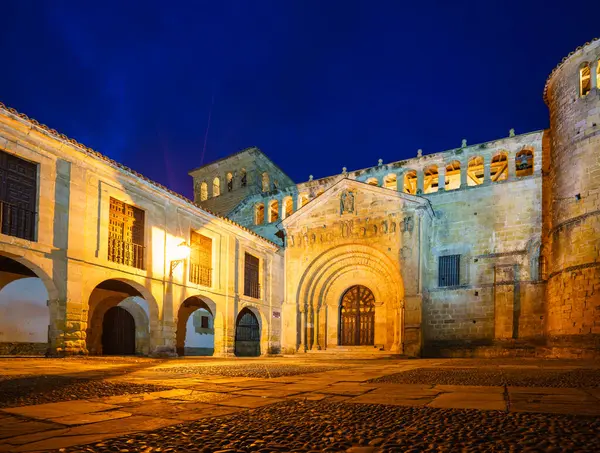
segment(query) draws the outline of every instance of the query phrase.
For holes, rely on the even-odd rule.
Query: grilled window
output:
[[[245,253],[244,274],[244,295],[259,299],[260,297],[259,270],[259,259],[256,257],[248,253]]]
[[[206,316],[202,316],[201,319],[201,328],[206,329],[210,328],[209,327],[209,318]]]
[[[113,262],[126,265],[140,269],[144,269],[144,211],[121,201],[110,197],[110,216],[108,242],[108,259]]]
[[[456,286],[460,285],[459,284],[460,255],[450,255],[446,256],[439,256],[439,262],[438,285],[440,287]]]
[[[1,233],[3,234],[30,240],[35,240],[37,185],[37,164],[22,159],[10,154],[0,151],[0,217]]]
[[[190,280],[191,282],[205,286],[212,286],[212,239],[192,231],[191,233],[190,268]]]

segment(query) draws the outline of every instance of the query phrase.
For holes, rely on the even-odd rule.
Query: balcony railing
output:
[[[260,299],[260,284],[256,282],[248,281],[246,281],[244,287],[244,295],[258,299]]]
[[[108,259],[113,262],[133,267],[140,269],[144,269],[144,246],[130,242],[127,242],[117,238],[109,236],[108,243]]]
[[[29,240],[35,240],[35,226],[37,213],[28,209],[4,201],[0,201],[0,217],[1,233],[4,234]]]
[[[196,263],[191,262],[190,265],[190,281],[193,283],[205,286],[211,286],[212,282],[212,268],[206,267]]]

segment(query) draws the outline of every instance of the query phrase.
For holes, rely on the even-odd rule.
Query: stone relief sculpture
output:
[[[340,202],[340,214],[349,213],[354,213],[354,194],[350,191],[346,190],[342,192]]]

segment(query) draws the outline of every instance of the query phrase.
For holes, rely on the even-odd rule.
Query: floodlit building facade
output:
[[[186,354],[245,355],[355,351],[378,351],[415,356],[563,356],[590,357],[600,355],[600,41],[596,40],[574,51],[552,72],[543,91],[550,113],[550,128],[473,145],[464,141],[459,148],[391,163],[378,162],[375,166],[296,184],[258,148],[249,148],[191,171],[194,187],[194,203],[11,109],[0,107],[0,166],[3,172],[1,252],[0,353],[28,352],[114,354]],[[21,300],[15,285],[36,280],[47,293],[47,306]]]

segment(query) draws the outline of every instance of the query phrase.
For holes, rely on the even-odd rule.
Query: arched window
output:
[[[206,182],[204,180],[201,184],[200,189],[200,201],[206,201],[208,198],[208,186]]]
[[[271,200],[269,203],[269,208],[268,219],[269,223],[277,221],[279,218],[279,205],[278,200]]]
[[[240,183],[241,187],[246,187],[247,185],[247,174],[245,169],[243,167],[240,172]]]
[[[414,170],[410,170],[405,173],[404,178],[404,192],[410,194],[416,194],[417,190],[417,172]]]
[[[529,176],[533,174],[533,150],[527,148],[520,151],[516,154],[516,176],[519,177]]]
[[[219,177],[215,177],[213,181],[213,197],[216,197],[220,195],[220,179]]]
[[[591,72],[589,64],[586,62],[584,66],[580,68],[579,79],[579,88],[580,96],[586,96],[590,92],[591,88]]]
[[[233,176],[231,172],[228,172],[227,175],[227,186],[228,192],[231,192],[233,189]]]
[[[262,173],[262,190],[263,192],[267,192],[270,191],[270,183],[269,176],[267,172],[263,172],[265,173]]]
[[[451,162],[446,166],[445,181],[445,191],[454,190],[460,188],[461,184],[461,166],[460,161],[456,160]]]
[[[378,179],[373,177],[366,180],[366,183],[370,185],[377,186],[379,186],[379,182]]]
[[[396,174],[391,173],[393,174],[388,174],[384,179],[384,187],[389,189],[396,190],[397,190],[397,178]]]
[[[467,186],[474,186],[483,184],[484,180],[484,159],[480,156],[474,156],[469,159],[467,173]]]
[[[506,152],[500,152],[493,157],[491,164],[490,173],[492,182],[496,182],[508,179],[508,156]]]
[[[309,200],[308,194],[306,193],[302,193],[298,195],[298,207],[300,208],[307,204]]]
[[[283,218],[287,218],[289,216],[293,213],[293,197],[289,196],[283,199]]]
[[[438,191],[439,177],[438,172],[438,168],[435,164],[425,169],[424,174],[424,184],[423,189],[424,193],[434,193]]]
[[[254,211],[255,219],[255,223],[256,225],[260,225],[264,223],[264,204],[262,203],[258,203],[260,204],[255,205],[255,213]]]

